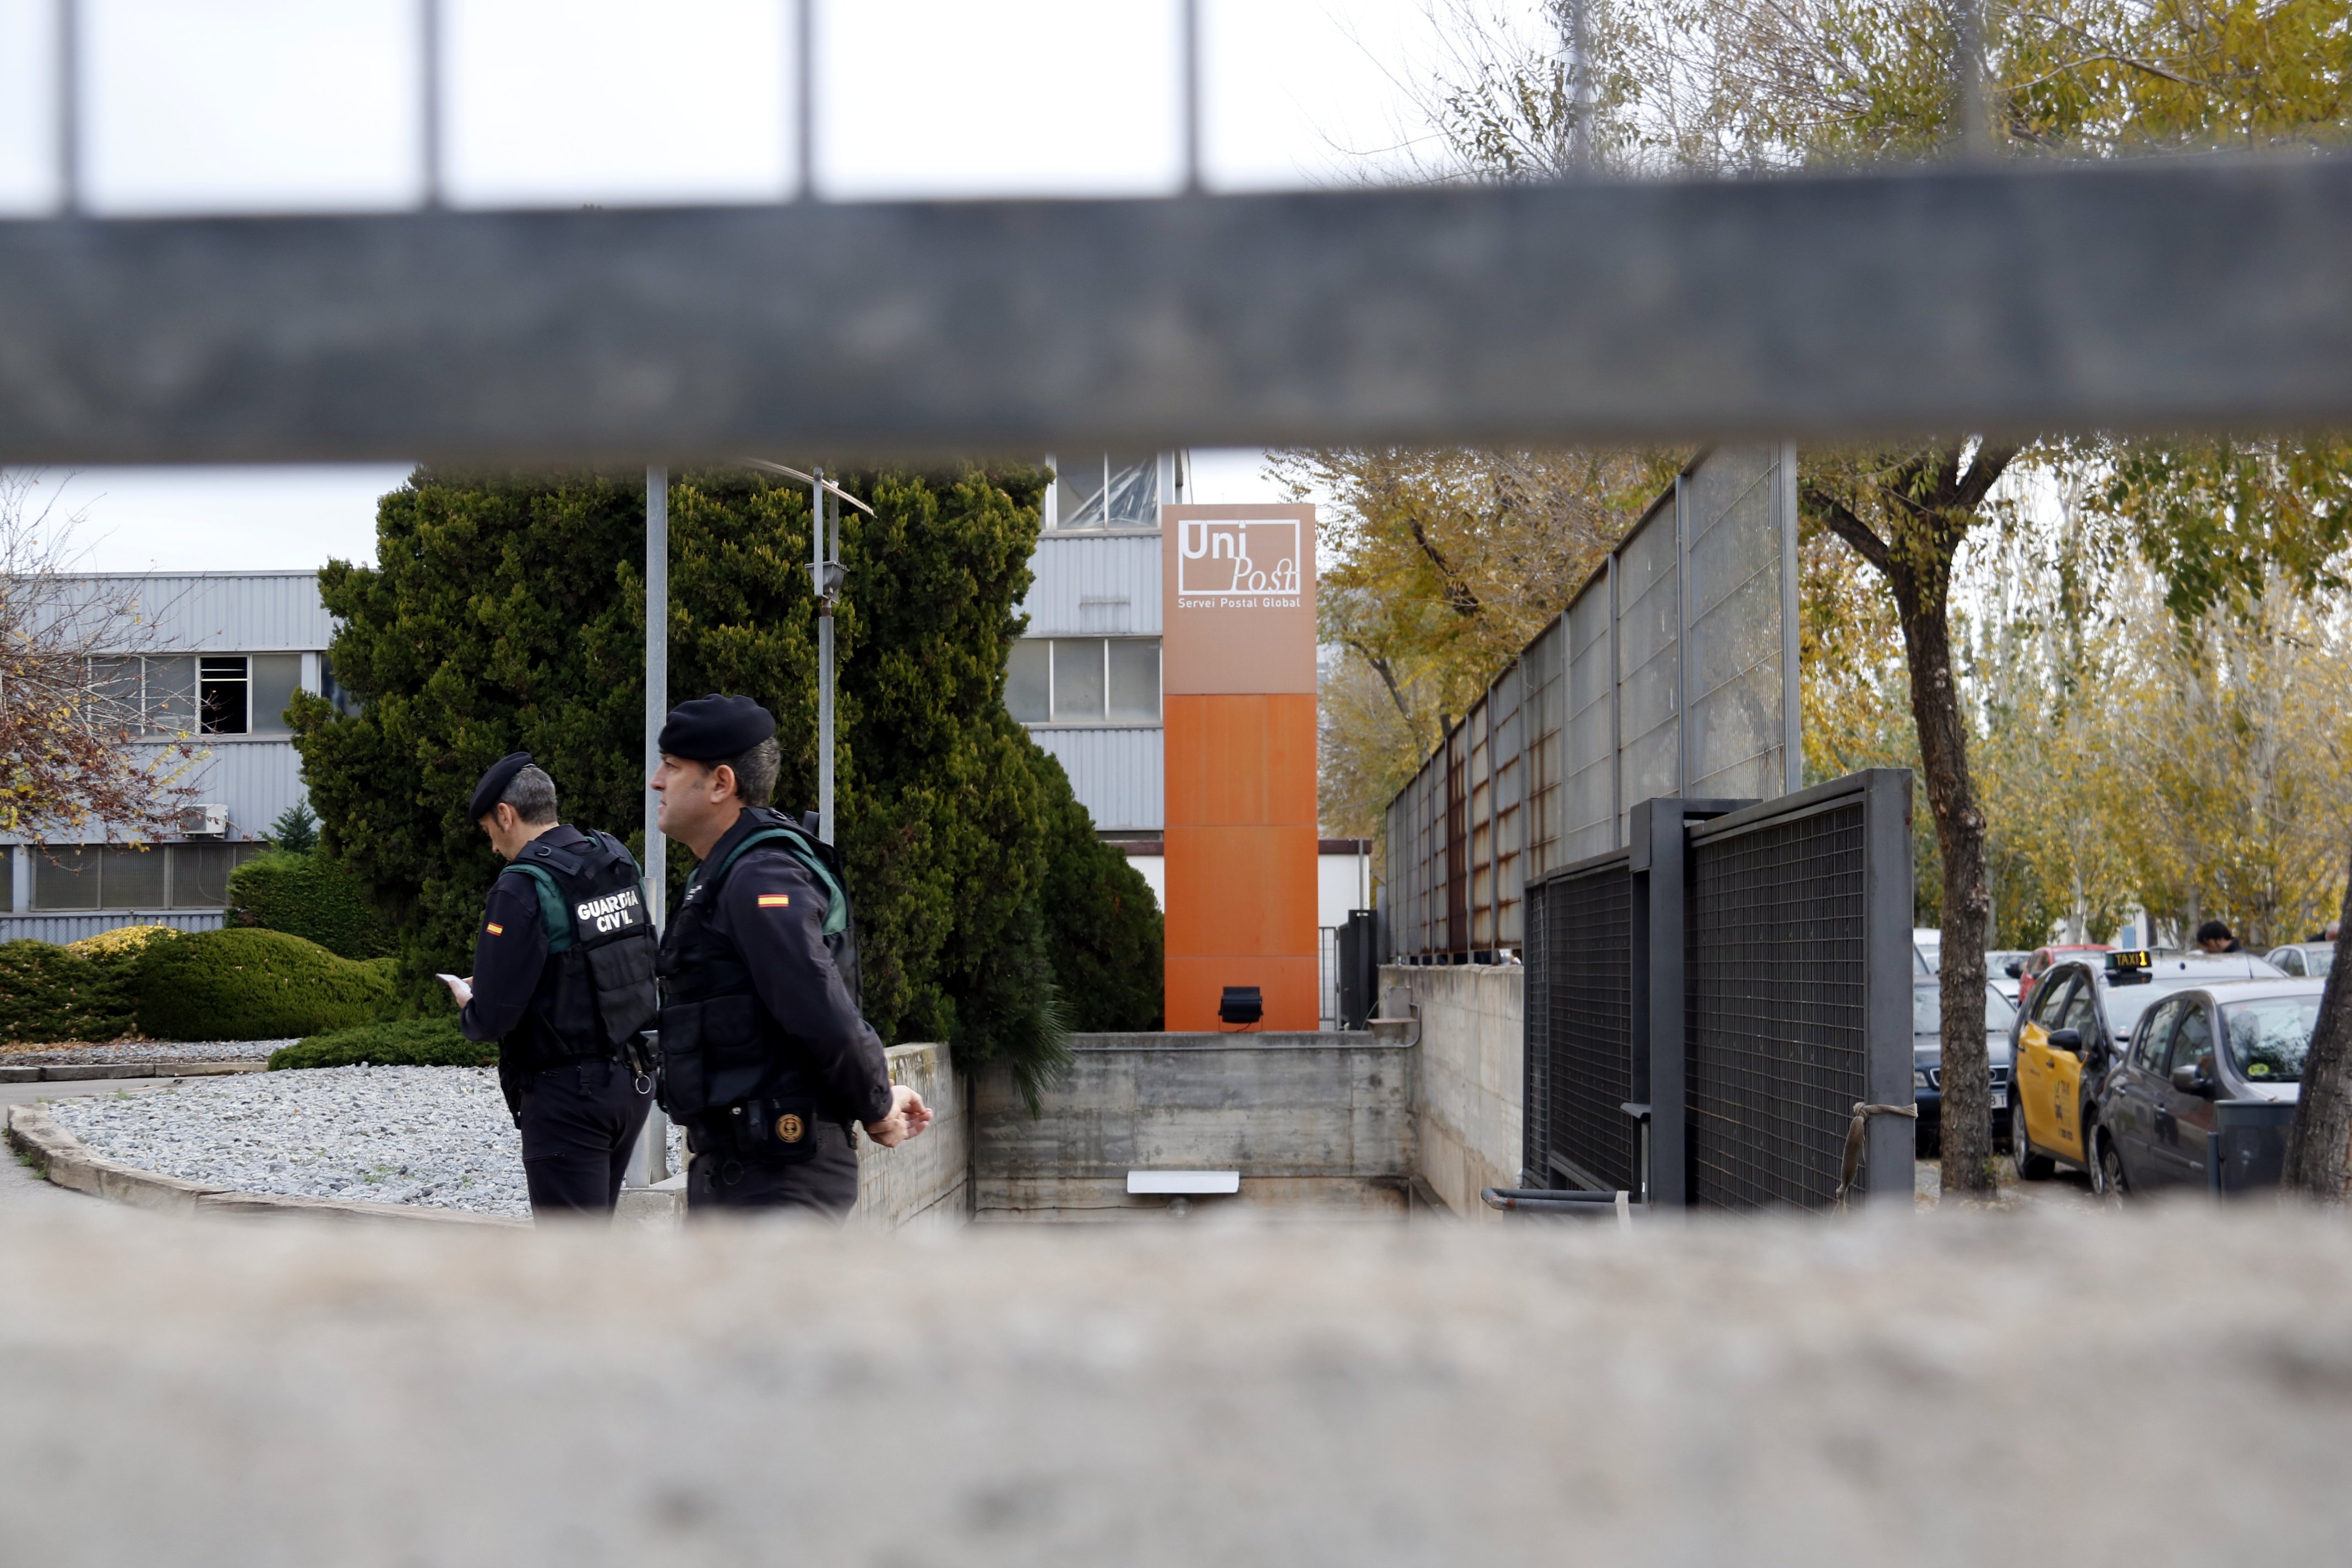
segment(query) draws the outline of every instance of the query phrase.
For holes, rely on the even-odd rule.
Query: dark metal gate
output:
[[[1646,801],[1633,812],[1633,848],[1568,867],[1528,888],[1524,1186],[1632,1190],[1666,1206],[1825,1208],[1835,1202],[1843,1142],[1856,1102],[1910,1103],[1910,774],[1875,770],[1764,803]],[[1913,1125],[1902,1118],[1871,1118],[1860,1191],[1907,1197],[1913,1182]]]
[[[1631,1005],[1631,888],[1622,850],[1564,868],[1528,889],[1525,1012],[1530,1043],[1540,1034],[1546,1047],[1526,1052],[1524,1185],[1640,1191],[1638,1124],[1623,1108],[1636,1099]]]

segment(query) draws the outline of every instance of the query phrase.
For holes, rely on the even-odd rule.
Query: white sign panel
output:
[[[1301,522],[1296,518],[1224,519],[1182,518],[1176,588],[1178,603],[1194,602],[1231,607],[1297,608],[1301,578]]]

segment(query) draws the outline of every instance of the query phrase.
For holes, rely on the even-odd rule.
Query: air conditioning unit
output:
[[[182,836],[187,837],[226,837],[228,826],[228,815],[226,804],[198,804],[184,808],[181,816],[180,829]]]

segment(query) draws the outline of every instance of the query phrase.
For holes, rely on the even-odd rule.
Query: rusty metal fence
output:
[[[1557,868],[1624,847],[1632,805],[1654,796],[1732,795],[1764,799],[1796,787],[1802,764],[1796,699],[1795,451],[1786,447],[1719,447],[1699,455],[1656,500],[1563,611],[1488,688],[1388,808],[1383,898],[1391,954],[1405,961],[1490,962],[1526,946],[1523,888]]]

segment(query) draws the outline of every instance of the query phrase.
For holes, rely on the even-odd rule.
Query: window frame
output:
[[[200,654],[196,656],[195,707],[196,733],[208,736],[242,736],[254,734],[252,717],[252,658],[248,654]],[[215,728],[212,719],[208,689],[235,686],[241,694],[239,721],[236,728]],[[239,667],[240,673],[233,676],[207,668],[233,663]]]
[[[1164,638],[1155,636],[1092,635],[1088,636],[1022,637],[1016,641],[1045,644],[1046,718],[1043,720],[1015,720],[1027,729],[1105,730],[1128,730],[1165,728]],[[1059,714],[1055,654],[1058,644],[1094,643],[1099,647],[1104,717],[1096,719],[1062,718]],[[1110,718],[1111,689],[1110,645],[1114,643],[1150,644],[1156,650],[1154,703],[1157,714],[1151,719]]]

